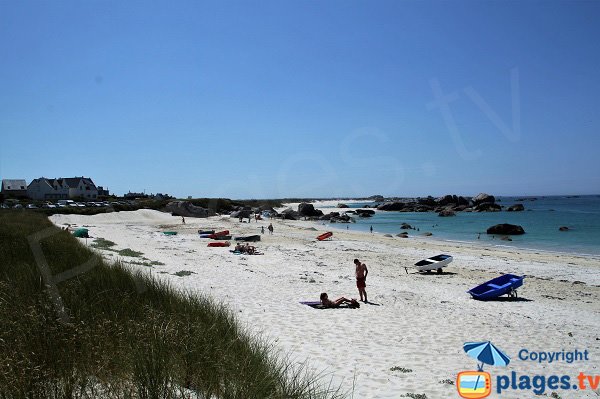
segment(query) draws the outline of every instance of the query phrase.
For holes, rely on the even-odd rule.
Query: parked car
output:
[[[25,207],[28,209],[38,209],[38,207],[34,204],[29,204]]]

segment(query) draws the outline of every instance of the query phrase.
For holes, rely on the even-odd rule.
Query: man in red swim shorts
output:
[[[367,294],[365,289],[366,287],[366,278],[368,274],[368,270],[365,264],[360,262],[358,259],[354,259],[354,263],[356,267],[355,269],[356,283],[360,296],[360,300],[364,302],[368,302],[367,298]]]

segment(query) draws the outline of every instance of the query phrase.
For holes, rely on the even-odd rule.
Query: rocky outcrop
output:
[[[560,228],[559,226],[559,231],[566,231],[570,230],[569,227],[565,226],[561,226]]]
[[[353,218],[346,214],[342,214],[338,216],[332,216],[330,219],[330,223],[348,223],[355,222],[355,220]]]
[[[495,203],[495,196],[484,193],[480,193],[472,199],[473,204],[476,206],[485,203]]]
[[[390,211],[398,211],[403,209],[405,205],[404,203],[400,202],[389,202],[380,205],[376,208],[379,210]]]
[[[516,211],[524,211],[525,208],[524,207],[522,204],[516,204],[507,208],[507,211],[511,212]]]
[[[381,195],[374,195],[369,197],[366,199],[372,200],[374,202],[382,202],[384,201],[384,197]]]
[[[401,224],[400,229],[406,230],[413,229],[415,228],[409,224],[404,222],[404,223]]]
[[[358,216],[363,217],[372,217],[375,213],[375,211],[366,209],[358,209],[355,211]]]
[[[479,212],[496,212],[501,210],[501,206],[497,204],[490,202],[484,202],[477,205],[473,208],[474,211]]]
[[[164,210],[170,213],[175,216],[194,217],[202,218],[215,215],[213,211],[194,205],[188,201],[172,201],[167,204]]]
[[[314,208],[313,204],[307,203],[300,203],[298,207],[298,214],[302,217],[318,217],[323,216],[323,212]]]
[[[297,220],[300,216],[298,212],[293,210],[292,208],[288,208],[281,212],[281,217],[282,215],[283,219],[292,220]]]
[[[433,197],[429,196],[425,198],[418,198],[417,200],[417,204],[422,205],[430,206],[432,207],[437,205],[436,201]]]
[[[525,233],[524,229],[520,225],[505,224],[500,224],[492,226],[487,229],[487,234],[510,235],[520,235]]]
[[[349,208],[349,206],[345,204],[341,203],[338,203],[337,206],[337,208]]]

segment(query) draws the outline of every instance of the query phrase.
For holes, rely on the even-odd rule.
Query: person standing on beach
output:
[[[370,228],[370,232],[373,233],[373,228],[371,224]]]
[[[182,217],[182,224],[186,224],[185,221],[185,219],[183,215]]]
[[[273,233],[274,229],[272,223],[270,223],[268,227],[269,233],[271,236]]]
[[[261,226],[261,234],[264,234],[265,233],[264,226]]]
[[[368,274],[368,270],[365,263],[361,263],[358,259],[354,259],[355,269],[356,282],[360,297],[360,300],[364,302],[368,302],[367,298],[366,287],[366,279]]]

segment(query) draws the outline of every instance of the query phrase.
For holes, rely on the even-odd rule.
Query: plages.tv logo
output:
[[[463,345],[463,349],[469,356],[475,358],[478,362],[478,371],[463,371],[458,374],[456,383],[457,391],[461,397],[469,399],[477,399],[484,398],[490,395],[492,388],[491,377],[489,373],[483,371],[483,365],[486,364],[496,366],[505,366],[509,364],[510,358],[489,341],[484,342],[468,342]]]

